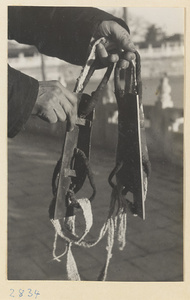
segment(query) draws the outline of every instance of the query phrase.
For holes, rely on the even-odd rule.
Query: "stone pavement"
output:
[[[9,139],[8,144],[9,153],[8,158],[8,199],[8,280],[66,280],[65,257],[61,263],[52,260],[52,250],[54,238],[54,230],[48,218],[48,207],[52,197],[51,186],[51,179],[55,164],[60,155],[62,144],[60,140],[41,136],[36,136],[23,132],[13,139]],[[154,158],[152,162],[152,171],[146,204],[146,221],[128,214],[127,243],[124,251],[119,251],[115,246],[108,273],[107,281],[183,281],[183,216],[182,169],[174,165],[167,164],[164,160],[158,161]],[[94,224],[90,234],[90,238],[97,236],[107,214],[111,190],[107,182],[109,172],[114,166],[114,154],[98,149],[92,149],[92,165],[98,192],[92,208],[94,213]],[[91,249],[81,249],[73,246],[73,251],[82,280],[95,281],[105,261],[106,250],[105,252],[106,239],[104,238],[97,246]],[[57,253],[62,253],[64,249],[64,242],[59,239]],[[86,184],[83,191],[83,196],[90,195],[90,190]]]

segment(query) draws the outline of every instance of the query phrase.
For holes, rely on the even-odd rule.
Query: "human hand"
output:
[[[55,123],[58,121],[64,122],[67,118],[68,122],[68,130],[71,131],[74,127],[76,119],[77,113],[77,98],[75,94],[63,87],[59,81],[44,81],[39,83],[39,90],[36,102],[33,109],[32,114],[37,116],[46,121],[50,123]]]
[[[118,62],[118,67],[124,69],[125,69],[129,66],[129,62],[135,58],[135,54],[134,53],[136,50],[134,45],[130,38],[130,36],[126,29],[119,25],[117,22],[113,21],[103,21],[99,26],[97,32],[96,32],[94,37],[97,39],[101,37],[105,37],[106,38],[106,42],[105,44],[101,43],[97,45],[97,52],[100,60],[103,65],[105,66],[110,62]]]

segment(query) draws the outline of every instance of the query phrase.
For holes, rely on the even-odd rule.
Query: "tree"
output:
[[[163,40],[165,37],[166,36],[162,29],[158,27],[155,27],[157,26],[153,24],[151,25],[147,28],[147,31],[145,35],[145,42],[147,45],[147,47],[150,43],[152,46],[156,46],[159,45],[162,40],[163,42]]]
[[[144,41],[144,38],[147,31],[148,25],[149,27],[149,22],[142,17],[136,16],[130,13],[130,11],[129,10],[128,17],[128,24],[129,26],[132,39],[135,42],[140,42]]]

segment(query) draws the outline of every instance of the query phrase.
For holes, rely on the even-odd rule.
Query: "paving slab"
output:
[[[62,141],[58,139],[53,139],[46,136],[36,136],[27,132],[23,132],[13,139],[9,140],[8,165],[8,279],[13,280],[67,280],[66,271],[66,258],[63,258],[61,263],[52,260],[52,253],[54,238],[54,230],[48,218],[48,208],[52,197],[51,180],[54,167],[61,153]],[[162,163],[154,159],[152,171],[146,203],[146,221],[128,214],[127,243],[124,251],[119,251],[115,245],[108,272],[108,281],[183,281],[183,220],[182,169],[173,165]],[[94,217],[94,224],[89,234],[89,239],[94,239],[98,234],[107,216],[110,199],[111,189],[107,181],[110,172],[114,166],[115,154],[93,147],[91,157],[92,167],[97,188],[97,195],[92,205]],[[105,261],[106,255],[106,238],[95,247],[91,249],[80,249],[76,245],[73,249],[82,280],[95,281]],[[84,196],[92,194],[87,181],[78,196]],[[65,247],[65,243],[59,239],[56,253],[62,253]],[[83,219],[79,211],[77,217],[79,226],[84,226]]]

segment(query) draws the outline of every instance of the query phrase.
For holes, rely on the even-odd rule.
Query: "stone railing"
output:
[[[145,105],[144,107],[145,123],[147,142],[151,157],[160,158],[182,166],[183,162],[183,108],[174,108],[170,95],[171,91],[167,76],[165,74],[160,83],[158,89],[158,98],[154,105]],[[108,84],[103,96],[99,101],[96,108],[95,118],[93,123],[92,138],[92,145],[101,147],[106,149],[109,151],[115,151],[117,143],[118,128],[117,124],[118,120],[118,114],[117,105],[114,94],[110,85]],[[49,125],[36,118],[31,117],[25,128],[36,133],[34,134],[44,134],[49,135],[53,138],[63,138],[64,136],[65,124],[61,123]]]
[[[183,44],[177,45],[177,44],[172,47],[167,44],[166,45],[162,44],[161,47],[153,48],[150,44],[148,48],[140,49],[138,49],[141,55],[141,59],[150,58],[156,59],[154,58],[173,57],[183,57],[184,55],[184,46]]]
[[[163,109],[157,105],[153,106],[149,105],[150,106],[145,105],[144,108],[146,135],[150,156],[153,158],[171,162],[181,166],[183,165],[183,109],[175,108],[167,108]],[[100,147],[110,151],[116,151],[118,130],[117,121],[117,103],[105,103],[99,102],[96,109],[95,118],[93,123],[92,138],[92,147]],[[60,123],[50,125],[37,118],[31,117],[27,123],[25,129],[35,134],[39,134],[51,136],[54,139],[64,139],[65,125],[66,124]]]

